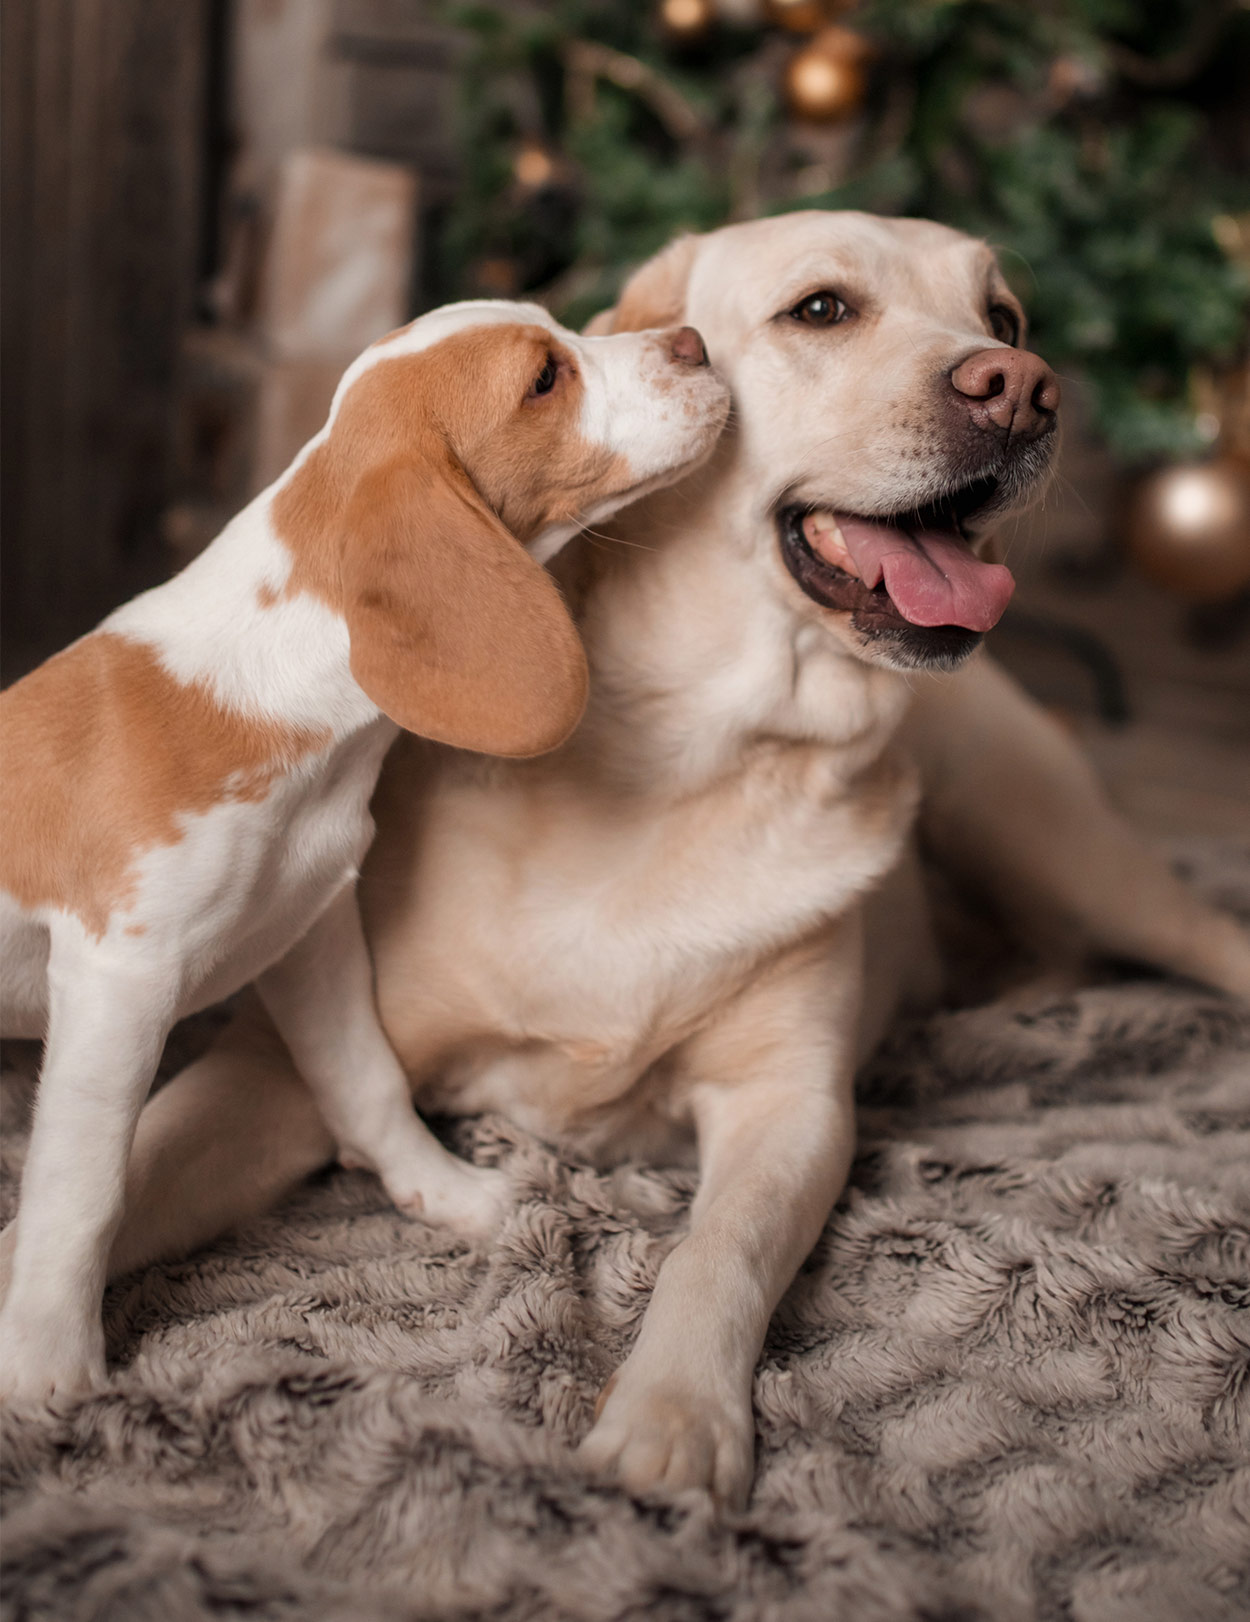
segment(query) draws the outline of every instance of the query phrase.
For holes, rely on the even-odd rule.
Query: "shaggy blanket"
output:
[[[849,1191],[777,1314],[755,1381],[759,1476],[748,1513],[719,1519],[700,1493],[641,1499],[580,1475],[569,1450],[587,1430],[597,1390],[631,1344],[662,1257],[683,1227],[693,1176],[643,1167],[601,1176],[493,1118],[450,1129],[460,1151],[510,1169],[516,1204],[491,1253],[480,1256],[396,1215],[366,1174],[327,1173],[266,1220],[188,1260],[133,1276],[110,1291],[105,1310],[115,1374],[106,1393],[60,1412],[6,1421],[5,1618],[66,1622],[464,1619],[848,1622],[1069,1619],[1079,1622],[1227,1622],[1250,1615],[1250,1021],[1229,1001],[1194,987],[1139,978],[1035,1003],[942,1013],[903,1033],[864,1078],[861,1149]],[[1250,915],[1250,856],[1194,848],[1190,872],[1220,902]],[[20,1140],[8,1144],[9,1206]]]

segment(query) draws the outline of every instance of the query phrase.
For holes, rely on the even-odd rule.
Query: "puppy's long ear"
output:
[[[531,756],[555,747],[571,733],[584,707],[588,682],[584,650],[555,585],[483,503],[463,472],[448,459],[430,468],[397,461],[363,473],[344,514],[342,581],[352,674],[362,689],[390,718],[408,730],[443,743],[503,756]]]
[[[628,280],[615,307],[595,316],[584,330],[591,335],[602,335],[674,325],[683,321],[688,284],[701,238],[693,234],[680,237],[643,264]]]

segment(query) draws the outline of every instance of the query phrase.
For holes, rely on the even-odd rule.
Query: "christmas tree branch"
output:
[[[662,75],[637,58],[591,41],[578,39],[569,42],[562,53],[566,72],[566,106],[572,120],[585,123],[594,118],[596,82],[605,80],[645,101],[676,141],[692,140],[704,133],[704,122],[686,98]]]

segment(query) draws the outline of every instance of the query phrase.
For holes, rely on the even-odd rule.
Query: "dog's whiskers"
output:
[[[579,533],[591,539],[653,553],[657,549],[638,542],[629,540],[623,537],[600,532],[590,527],[580,529]]]

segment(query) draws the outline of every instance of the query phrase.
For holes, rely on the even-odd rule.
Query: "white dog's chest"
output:
[[[432,995],[483,1032],[506,1038],[486,1048],[470,1042],[440,1060],[437,1095],[463,1109],[500,1108],[542,1130],[573,1131],[569,1114],[598,1109],[627,1092],[663,1053],[696,1029],[745,984],[761,960],[843,912],[892,863],[909,816],[910,797],[892,772],[893,793],[883,795],[876,780],[849,793],[836,775],[832,753],[806,747],[743,776],[731,791],[659,808],[644,801],[609,820],[590,811],[583,821],[566,820],[526,846],[493,849],[485,863],[478,843],[472,867],[448,854],[452,827],[481,828],[458,794],[444,800],[446,821],[430,842],[441,858],[420,872],[421,945]],[[440,940],[464,942],[464,962],[437,961]],[[425,1003],[426,1016],[438,1023],[441,1011]]]

